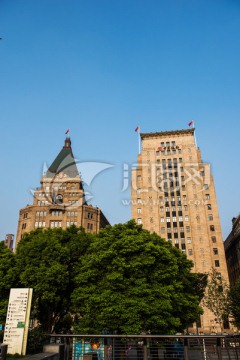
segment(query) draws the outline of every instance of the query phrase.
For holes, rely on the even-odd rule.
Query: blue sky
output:
[[[131,217],[130,208],[122,205],[122,200],[130,197],[130,188],[122,192],[123,178],[123,163],[132,164],[137,160],[138,143],[134,129],[140,123],[142,132],[162,131],[186,128],[189,121],[195,119],[197,139],[204,161],[210,162],[214,176],[224,239],[231,229],[231,219],[239,213],[240,191],[238,180],[240,176],[239,157],[240,109],[240,4],[238,0],[98,0],[0,0],[0,91],[1,155],[1,175],[0,238],[4,238],[5,233],[16,233],[19,209],[32,201],[30,189],[38,186],[44,162],[50,164],[63,146],[65,130],[69,128],[75,157],[82,162],[94,161],[112,164],[113,167],[96,176],[91,185],[93,195],[92,204],[100,207],[112,224],[126,221]]]

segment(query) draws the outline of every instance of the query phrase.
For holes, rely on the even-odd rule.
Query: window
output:
[[[182,150],[180,149],[178,149],[178,154],[181,154],[182,152]]]
[[[92,223],[88,223],[87,226],[88,231],[89,230],[93,230],[93,224]]]
[[[142,224],[142,219],[140,218],[138,218],[137,221],[138,224]]]
[[[186,226],[186,232],[188,232],[189,234],[190,230],[190,226]]]
[[[166,220],[166,222],[170,223],[170,217],[167,217]]]
[[[220,267],[220,261],[219,260],[215,260],[215,267]]]
[[[141,208],[138,208],[137,211],[138,214],[142,213],[141,212]]]
[[[213,251],[214,255],[218,255],[218,249],[217,248],[213,248]]]
[[[187,237],[187,243],[190,244],[191,244],[191,238],[189,237]]]
[[[212,236],[211,239],[212,239],[212,243],[216,243],[216,236]]]
[[[24,213],[24,214],[23,218],[26,219],[27,219],[28,215],[28,213]]]
[[[208,189],[209,187],[209,185],[207,184],[205,184],[203,185],[204,189]]]
[[[141,203],[141,198],[137,198],[137,203]]]
[[[36,217],[40,216],[39,215],[39,211],[36,211]]]
[[[141,181],[142,177],[141,179],[141,175],[138,175],[137,178],[138,181]]]
[[[211,221],[213,220],[213,215],[212,214],[208,214],[208,220]]]
[[[165,227],[161,227],[161,232],[162,234],[165,233]]]
[[[139,187],[137,190],[138,195],[140,192],[141,194],[141,189]],[[150,179],[151,181],[151,178]]]
[[[186,201],[187,200],[187,196],[185,195],[183,195],[183,200]]]
[[[175,216],[172,218],[173,222],[176,222],[177,220]]]
[[[215,226],[214,225],[210,225],[210,231],[213,232],[215,231]]]
[[[178,219],[181,223],[183,221],[183,217],[181,216],[180,215]]]
[[[62,222],[60,221],[51,221],[50,223],[50,227],[53,228],[61,228],[62,226]]]
[[[160,206],[160,212],[163,212],[164,210],[163,206]]]
[[[188,249],[188,255],[191,255],[189,256],[193,255],[193,250],[192,249]]]
[[[187,215],[186,214],[184,219],[187,223],[189,220],[189,216]]]
[[[205,199],[208,200],[210,199],[210,194],[205,194]]]
[[[160,219],[161,224],[162,223],[164,222],[164,218],[162,216]]]
[[[93,219],[93,213],[88,212],[88,219]]]
[[[179,158],[179,163],[182,163],[182,158]]]

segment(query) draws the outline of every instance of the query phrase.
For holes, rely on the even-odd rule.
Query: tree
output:
[[[45,331],[49,332],[54,331],[55,326],[59,323],[63,324],[63,319],[69,311],[71,303],[70,297],[73,287],[73,281],[76,264],[79,258],[85,251],[89,242],[88,236],[83,229],[79,229],[74,226],[66,230],[58,229],[50,229],[46,230],[38,229],[25,235],[18,245],[16,253],[16,271],[19,275],[22,287],[28,287],[33,288],[33,301],[32,306],[33,312],[32,316],[39,321]]]
[[[82,333],[101,333],[104,329],[121,334],[139,334],[143,331],[155,334],[171,334],[182,330],[202,313],[201,309],[198,305],[200,300],[194,288],[198,276],[191,272],[192,264],[180,250],[174,247],[168,242],[162,239],[156,234],[152,234],[138,225],[134,221],[130,221],[126,224],[120,224],[102,229],[99,234],[93,235],[93,239],[85,255],[80,259],[73,296],[74,310],[79,313],[80,319],[75,329]]]
[[[5,323],[8,301],[9,299],[10,289],[16,285],[16,274],[14,270],[15,262],[14,254],[12,253],[10,249],[8,249],[4,243],[5,242],[0,242],[0,323],[3,324]]]
[[[239,330],[240,326],[240,279],[238,279],[235,284],[230,286],[229,297],[229,311],[232,318],[233,318],[232,322]]]
[[[208,282],[205,293],[204,297],[202,300],[202,305],[209,309],[215,316],[216,320],[219,324],[221,328],[221,332],[223,332],[223,323],[224,317],[228,316],[229,312],[229,287],[223,277],[213,268],[208,274]]]

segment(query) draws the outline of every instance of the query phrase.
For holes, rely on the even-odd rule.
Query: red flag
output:
[[[194,121],[192,121],[188,123],[188,126],[190,126],[194,125]]]
[[[139,130],[139,126],[138,125],[135,129],[135,133],[136,132]]]
[[[65,133],[66,134],[68,134],[70,131],[70,129],[67,129]]]

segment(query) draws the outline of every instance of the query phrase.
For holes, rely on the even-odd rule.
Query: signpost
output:
[[[31,306],[32,294],[32,289],[26,288],[18,288],[16,289],[11,289],[10,294],[8,306],[7,317],[5,327],[3,343],[8,345],[8,354],[16,354],[25,355],[26,351],[28,331]]]

